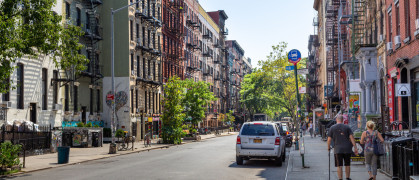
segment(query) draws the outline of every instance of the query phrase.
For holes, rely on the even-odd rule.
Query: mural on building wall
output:
[[[124,91],[120,91],[116,93],[116,96],[114,96],[115,100],[115,111],[117,112],[123,107],[127,104],[128,100],[128,96],[126,92]],[[106,100],[106,103],[110,109],[112,106],[112,100]],[[118,114],[118,113],[115,113],[117,125],[118,128],[120,123],[119,121]],[[108,95],[112,95],[113,94],[112,91],[110,91],[106,94]]]

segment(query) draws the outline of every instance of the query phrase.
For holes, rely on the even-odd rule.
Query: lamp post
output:
[[[115,136],[115,121],[116,117],[115,106],[116,106],[115,101],[116,91],[115,93],[114,68],[114,14],[120,11],[121,10],[137,4],[141,2],[140,1],[136,1],[138,2],[135,2],[115,10],[114,11],[112,7],[110,10],[111,10],[111,64],[112,88],[112,92],[114,96],[113,100],[112,101],[112,113],[111,124],[112,138],[112,142],[110,146],[109,153],[110,154],[114,154],[116,153]]]

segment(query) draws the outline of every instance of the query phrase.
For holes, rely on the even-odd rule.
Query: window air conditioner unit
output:
[[[135,76],[133,75],[135,75],[135,70],[131,70],[131,75]]]
[[[136,113],[140,113],[140,108],[137,108],[136,111]]]
[[[397,45],[401,44],[401,41],[400,36],[396,36],[395,35],[394,40],[395,45]]]
[[[7,109],[11,108],[12,104],[12,102],[10,101],[4,101],[1,103],[1,107],[7,108]]]
[[[62,110],[62,104],[54,104],[53,111],[55,111]]]
[[[148,77],[149,80],[152,80],[152,76],[150,74]]]
[[[381,34],[380,36],[379,34],[379,41],[380,43],[383,42],[384,38],[385,37]]]
[[[387,51],[388,51],[392,50],[392,42],[387,42]]]
[[[419,19],[416,19],[415,22],[416,26],[416,30],[419,30]]]
[[[141,39],[142,38],[137,38],[137,43],[141,45],[141,41],[142,43]]]

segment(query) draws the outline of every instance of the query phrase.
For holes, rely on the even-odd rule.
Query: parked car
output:
[[[280,127],[276,123],[270,122],[263,122],[260,121],[256,122],[250,122],[244,123],[237,137],[236,146],[236,161],[238,165],[242,165],[244,160],[248,160],[256,158],[259,159],[265,159],[274,160],[277,166],[282,166],[282,162],[285,161],[285,139],[280,133]]]

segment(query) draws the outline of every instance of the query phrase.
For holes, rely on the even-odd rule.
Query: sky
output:
[[[317,13],[313,8],[313,4],[314,0],[198,0],[202,7],[208,12],[220,10],[224,10],[229,18],[226,20],[226,26],[230,32],[226,39],[232,40],[236,40],[245,51],[245,57],[252,58],[252,66],[256,68],[258,60],[264,60],[271,51],[273,45],[277,45],[282,41],[287,42],[288,46],[287,50],[298,49],[304,58],[308,56],[308,41],[309,35],[314,33],[314,28],[312,25],[313,19]]]

